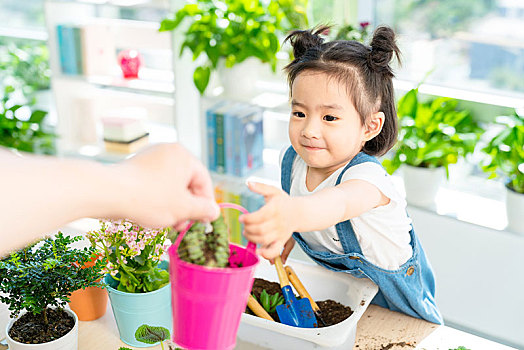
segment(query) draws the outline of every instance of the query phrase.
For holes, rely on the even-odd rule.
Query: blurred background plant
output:
[[[203,94],[209,82],[211,72],[217,69],[220,59],[225,60],[225,67],[230,68],[252,57],[270,65],[272,70],[276,70],[277,59],[276,55],[280,48],[280,41],[287,32],[293,29],[305,29],[308,25],[306,12],[307,0],[265,0],[255,1],[233,0],[198,0],[193,3],[187,4],[171,17],[163,20],[160,26],[160,31],[177,30],[182,23],[187,19],[189,23],[189,27],[182,27],[184,40],[181,46],[180,55],[186,48],[192,52],[194,60],[205,57],[194,71],[193,79],[196,87]]]
[[[510,189],[518,193],[524,194],[524,117],[520,115],[515,111],[513,115],[505,116],[500,116],[496,118],[496,123],[502,127],[500,131],[491,139],[486,147],[481,150],[488,156],[488,162],[483,166],[483,170],[490,174],[489,178],[502,177],[506,179],[506,186]]]
[[[473,152],[483,130],[473,118],[470,111],[458,108],[458,100],[452,98],[440,97],[424,102],[419,101],[418,87],[409,91],[399,100],[397,110],[400,123],[399,139],[393,150],[393,157],[383,160],[383,165],[390,174],[396,171],[403,163],[414,167],[431,168],[444,167],[449,177],[449,165],[457,162],[459,158],[463,158]]]
[[[50,74],[48,50],[44,44],[35,45],[25,44],[18,44],[11,42],[0,46],[0,96],[1,100],[0,109],[0,146],[6,147],[25,152],[48,154],[54,154],[56,135],[47,123],[48,112],[35,107],[38,92],[50,88]]]

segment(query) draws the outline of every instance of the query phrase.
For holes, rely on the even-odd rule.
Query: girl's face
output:
[[[347,94],[346,87],[333,78],[324,73],[306,71],[299,74],[295,79],[292,86],[291,117],[289,127],[289,135],[292,146],[309,167],[327,174],[330,174],[351,160],[362,148],[369,136],[365,127],[361,123],[360,117]]]

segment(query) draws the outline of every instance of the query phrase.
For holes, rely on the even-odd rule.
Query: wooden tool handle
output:
[[[249,297],[247,305],[252,312],[256,315],[262,318],[272,321],[274,321],[273,319],[267,312],[254,297],[250,294]]]
[[[286,266],[285,269],[291,283],[294,287],[300,296],[300,297],[305,298],[305,297],[309,299],[312,307],[315,312],[320,310],[318,306],[315,302],[311,296],[307,291],[292,268],[291,266]]]
[[[279,256],[275,258],[274,263],[276,268],[280,283],[281,288],[282,288],[289,285],[289,281],[288,276],[285,270],[284,269],[280,256]]]

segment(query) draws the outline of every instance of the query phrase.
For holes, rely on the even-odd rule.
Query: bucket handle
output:
[[[180,244],[184,236],[194,223],[194,221],[190,221],[186,227],[179,234],[174,244],[174,248],[177,253],[178,251],[178,247]],[[249,212],[243,207],[237,204],[231,203],[220,203],[218,204],[220,208],[227,208],[234,209],[238,210],[244,214],[248,214]],[[247,248],[246,249],[254,254],[256,254],[256,244],[252,242],[248,242]]]

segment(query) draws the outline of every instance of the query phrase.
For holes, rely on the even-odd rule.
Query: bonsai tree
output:
[[[202,223],[198,222],[192,225],[188,231],[184,236],[179,246],[178,251],[180,259],[198,265],[213,267],[227,267],[229,262],[229,248],[228,231],[222,216],[211,223],[211,224],[206,233],[206,225]]]
[[[53,340],[64,335],[71,329],[67,329],[62,335],[51,323],[48,313],[53,312],[52,308],[56,308],[59,315],[63,313],[62,309],[69,300],[69,295],[75,290],[93,286],[101,286],[99,281],[102,276],[103,263],[99,261],[93,267],[83,268],[81,267],[94,256],[94,248],[77,249],[69,247],[72,243],[82,240],[81,236],[71,237],[65,236],[60,232],[53,238],[48,238],[41,242],[23,248],[0,261],[0,292],[6,294],[0,297],[0,301],[7,304],[13,318],[18,316],[21,311],[26,310],[28,317],[33,316],[30,322],[41,324],[41,334],[29,334],[25,337],[17,331],[17,335],[10,334],[17,324],[16,321],[9,333],[13,340],[24,343],[33,343],[35,337],[47,339],[41,342]]]
[[[193,60],[197,60],[201,55],[205,57],[204,62],[197,67],[194,73],[193,78],[196,88],[203,94],[209,82],[211,71],[215,70],[220,59],[224,59],[226,68],[245,61],[248,57],[254,57],[265,63],[269,63],[275,72],[277,60],[276,54],[280,46],[279,37],[291,29],[298,29],[307,27],[306,6],[306,0],[270,0],[252,1],[230,0],[197,0],[196,2],[188,4],[175,13],[173,17],[165,19],[161,22],[160,31],[176,30],[187,18],[190,24],[183,34],[184,38],[180,54],[187,48],[193,53]]]
[[[418,88],[409,91],[399,101],[397,111],[400,122],[399,140],[393,150],[393,155],[391,159],[384,159],[383,164],[387,171],[391,174],[399,168],[401,164],[427,168],[444,167],[449,177],[449,165],[457,162],[459,158],[472,153],[479,139],[482,130],[473,119],[470,111],[457,109],[458,101],[452,98],[441,97],[425,102],[420,102],[418,96]]]
[[[518,115],[515,110],[514,115],[497,117],[496,122],[504,127],[501,131],[492,138],[486,147],[481,150],[488,156],[489,162],[482,169],[490,174],[489,178],[493,178],[499,176],[504,176],[508,181],[506,185],[510,190],[524,195],[524,117]]]
[[[101,221],[101,229],[86,233],[92,245],[108,262],[108,269],[114,279],[118,281],[117,290],[130,293],[143,293],[157,290],[169,283],[169,273],[158,266],[161,261],[161,257],[168,246],[165,242],[168,229],[154,230],[145,228],[126,220]]]

